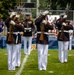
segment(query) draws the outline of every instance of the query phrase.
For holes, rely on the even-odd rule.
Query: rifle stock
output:
[[[40,40],[44,40],[43,33],[44,35],[44,24],[42,22],[41,31]]]
[[[12,32],[13,34],[12,29],[12,25],[11,24],[9,28],[9,32],[10,32],[8,37],[8,41],[13,41]]]
[[[65,37],[64,30],[64,26],[62,26],[61,31],[60,38],[61,40],[65,40],[66,42],[67,38]]]
[[[43,35],[43,31],[40,36],[40,40],[44,40]]]

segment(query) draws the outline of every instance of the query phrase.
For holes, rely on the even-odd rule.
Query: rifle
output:
[[[9,42],[13,41],[12,32],[13,34],[12,29],[12,25],[11,24],[9,28],[9,32],[10,32],[8,37],[8,41],[11,41]]]
[[[43,35],[44,33],[44,23],[42,23],[41,30],[40,40],[43,41],[44,39]]]
[[[62,24],[61,30],[60,39],[63,40],[63,38],[66,42],[67,39],[64,34],[64,26]]]

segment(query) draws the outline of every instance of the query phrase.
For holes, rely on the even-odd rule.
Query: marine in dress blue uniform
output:
[[[16,36],[17,34],[16,41],[16,58],[15,56],[16,60],[15,59],[16,63],[16,67],[20,67],[21,61],[21,44],[22,44],[21,40],[22,42],[21,38],[23,30],[24,30],[23,23],[19,20],[20,16],[21,15],[17,14],[16,15],[15,24],[16,22],[15,28]]]
[[[15,20],[14,22],[15,18],[16,15],[13,11],[10,16],[11,17],[7,19],[5,23],[6,23],[7,29],[7,36],[6,41],[7,45],[8,57],[8,70],[15,70],[15,66],[16,62],[15,61],[16,51],[16,47],[15,43],[16,45],[15,39],[16,35],[12,33],[14,30]],[[10,36],[11,34],[11,38]],[[9,37],[10,37],[10,38],[9,39]]]
[[[47,61],[48,49],[48,42],[49,44],[48,37],[48,30],[52,30],[53,29],[53,25],[52,27],[47,21],[47,17],[46,14],[50,13],[46,10],[46,11],[41,14],[43,15],[41,15],[35,20],[35,24],[37,28],[37,41],[36,39],[38,53],[38,69],[41,70],[46,70],[47,65]],[[42,36],[42,37],[41,38],[41,36]]]
[[[8,53],[8,70],[15,70],[17,65],[19,68],[20,64],[20,45],[19,48],[18,45],[21,44],[21,35],[20,30],[21,32],[23,28],[21,28],[23,27],[19,25],[18,20],[17,22],[15,21],[16,17],[16,15],[13,11],[12,14],[11,13],[10,18],[7,19],[5,23],[6,23],[7,29],[7,39],[6,40]],[[18,47],[18,49],[16,48]]]
[[[70,21],[65,20],[67,19],[67,15],[65,14],[61,14],[59,19],[57,20],[56,24],[58,27],[59,32],[58,35],[58,42],[59,52],[58,56],[59,54],[58,58],[59,56],[59,60],[62,64],[63,63],[68,61],[68,52],[69,38],[69,30],[72,29],[73,29],[73,27],[70,22]]]
[[[26,13],[26,19],[22,22],[24,22],[24,36],[23,34],[24,38],[24,53],[26,54],[30,54],[31,50],[32,38],[32,32],[33,32],[35,28],[34,27],[33,21],[31,20],[30,15],[29,13]],[[27,44],[28,42],[28,46]]]

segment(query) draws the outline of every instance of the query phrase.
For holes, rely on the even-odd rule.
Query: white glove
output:
[[[66,26],[66,23],[63,22],[62,25],[65,26]]]
[[[16,24],[12,19],[10,22],[11,25],[15,25]]]
[[[16,17],[19,18],[21,16],[17,14],[16,13]]]
[[[67,15],[64,15],[63,18],[67,18]]]
[[[47,21],[45,20],[42,21],[43,24],[47,24]]]
[[[42,15],[46,15],[50,12],[47,10],[43,12]]]

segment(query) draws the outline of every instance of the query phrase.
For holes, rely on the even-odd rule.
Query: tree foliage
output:
[[[16,4],[15,0],[1,0],[0,3],[0,18],[6,19],[8,15],[9,11],[9,8],[13,8]]]
[[[47,0],[48,5],[50,5],[50,9],[54,9],[52,10],[59,9],[63,9],[63,10],[67,8],[68,9],[73,10],[74,8],[74,0]]]
[[[74,3],[73,5],[74,1],[74,0],[39,0],[40,1],[39,4],[40,2],[39,9],[44,9],[48,7],[49,8],[52,10],[56,10],[61,9],[65,10],[67,8],[73,10],[74,8]],[[6,19],[8,17],[9,9],[10,8],[14,8],[12,7],[16,6],[16,2],[19,0],[0,0],[0,18]],[[32,2],[36,2],[37,0],[31,0]],[[24,1],[27,2],[27,0],[22,0],[24,3]]]

